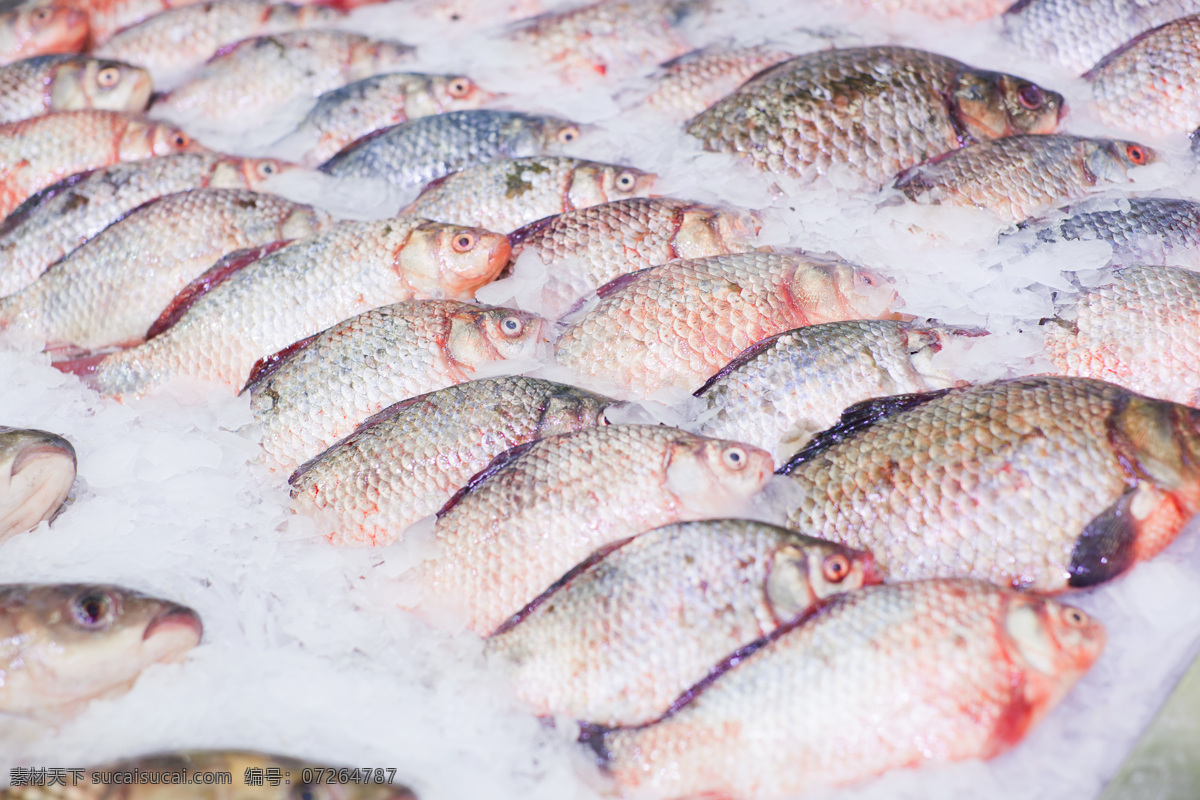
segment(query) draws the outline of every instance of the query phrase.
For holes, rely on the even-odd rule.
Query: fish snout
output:
[[[198,614],[188,607],[173,603],[164,603],[162,609],[150,621],[144,630],[142,639],[144,643],[152,643],[155,650],[161,654],[158,660],[175,660],[199,644],[203,635],[203,625]]]

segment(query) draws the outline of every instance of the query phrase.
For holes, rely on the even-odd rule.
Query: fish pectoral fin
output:
[[[1111,579],[1129,567],[1134,559],[1134,546],[1137,538],[1139,525],[1131,509],[1140,490],[1135,487],[1129,489],[1113,504],[1089,523],[1076,541],[1068,570],[1070,574],[1068,585],[1073,588],[1093,586]]]

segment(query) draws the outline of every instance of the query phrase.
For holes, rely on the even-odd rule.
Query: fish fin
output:
[[[597,295],[602,300],[620,292],[626,287],[638,281],[643,274],[652,269],[656,269],[656,267],[648,267],[640,270],[622,275],[615,278],[597,289]]]
[[[108,357],[111,353],[92,354],[70,359],[52,362],[51,366],[66,374],[73,374],[85,379],[94,373],[102,361]]]
[[[508,234],[509,241],[513,252],[513,259],[518,253],[518,247],[524,245],[525,241],[548,227],[559,215],[556,214],[545,217],[522,226]]]
[[[505,451],[494,458],[487,466],[470,478],[470,480],[451,497],[437,513],[436,518],[440,519],[469,494],[480,484],[512,463],[541,440],[534,440],[516,446]]]
[[[917,407],[946,394],[953,389],[943,389],[930,392],[897,395],[863,401],[850,406],[844,410],[838,422],[833,426],[815,435],[806,447],[791,457],[786,464],[776,470],[777,474],[788,475],[798,466],[824,450],[848,438],[854,434],[890,416]]]
[[[1068,585],[1073,588],[1089,587],[1109,580],[1127,569],[1132,564],[1138,531],[1138,525],[1130,510],[1137,488],[1129,488],[1115,503],[1089,522],[1076,541],[1068,570],[1070,574]]]
[[[608,751],[605,740],[606,736],[615,729],[593,723],[577,720],[580,730],[577,742],[589,748],[594,752],[598,766],[605,767],[611,761],[611,755]]]
[[[336,169],[341,160],[345,159],[350,153],[366,143],[387,134],[406,123],[386,127],[367,133],[360,137],[351,141],[319,166],[317,170],[327,174],[332,174],[332,170]]]
[[[270,355],[259,359],[254,365],[245,385],[239,394],[251,390],[276,372],[297,353],[304,349],[323,332],[319,332],[299,340]]]
[[[739,354],[717,373],[708,379],[700,388],[693,392],[693,396],[701,398],[714,384],[752,360],[765,350],[769,349],[779,338],[793,331],[789,330],[773,335],[754,344],[744,350]]]
[[[29,196],[15,209],[6,216],[0,224],[0,236],[5,236],[27,220],[37,208],[96,172],[96,169],[71,175]]]

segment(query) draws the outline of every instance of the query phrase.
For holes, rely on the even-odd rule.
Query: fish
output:
[[[697,115],[735,90],[754,75],[781,62],[796,57],[793,53],[769,45],[757,45],[748,47],[712,46],[692,51],[661,65],[661,73],[654,80],[654,88],[642,99],[640,103],[682,121]]]
[[[868,188],[881,188],[906,168],[974,142],[1019,134],[1052,134],[1065,108],[1062,96],[1017,76],[980,70],[941,55],[904,47],[877,46],[821,51],[800,56],[765,71],[693,119],[685,129],[708,150],[738,154],[751,160],[756,169],[793,177],[810,184],[834,172],[846,171]]]
[[[152,88],[149,74],[144,70],[121,62],[74,55],[43,55],[0,66],[0,123],[14,122],[54,111],[67,111],[91,109],[136,112],[144,109],[149,101]]]
[[[990,18],[1006,11],[1012,4],[1012,0],[836,0],[834,4],[884,14],[911,13],[941,20],[955,19],[976,22]]]
[[[51,520],[57,515],[67,499],[76,477],[77,465],[76,453],[70,442],[62,436],[47,431],[0,426],[0,541],[34,529],[43,521]]]
[[[0,587],[0,712],[37,718],[69,716],[79,712],[91,699],[124,694],[147,666],[157,663],[181,661],[202,639],[202,622],[191,608],[115,586],[80,584],[8,584]]]
[[[694,393],[704,401],[696,430],[700,434],[749,442],[772,453],[777,461],[787,461],[816,434],[836,424],[843,409],[870,398],[930,391],[954,386],[952,377],[932,360],[952,334],[944,328],[889,320],[855,320],[807,326],[768,337],[742,352]]]
[[[72,354],[131,346],[143,342],[150,327],[175,296],[224,254],[281,240],[305,237],[333,224],[327,213],[271,195],[240,189],[193,189],[154,200],[136,209],[48,269],[34,283],[0,301],[0,329],[23,331],[44,342],[48,350]]]
[[[251,159],[208,153],[179,153],[118,164],[70,176],[32,195],[0,223],[0,297],[10,295],[29,285],[51,265],[144,203],[175,192],[206,188],[243,188],[261,191],[272,178],[291,169],[292,165],[273,159]]]
[[[1200,507],[1200,410],[1135,394],[1116,385],[1084,378],[1042,376],[870,401],[850,407],[836,426],[821,434],[779,470],[795,481],[786,518],[789,525],[817,536],[873,552],[881,572],[890,580],[916,580],[933,577],[971,577],[1044,594],[1102,584],[1165,548]]]
[[[1112,271],[1111,280],[1084,292],[1054,318],[1044,321],[1046,350],[1058,374],[1091,378],[1111,382],[1136,393],[1200,408],[1200,273],[1172,267],[1134,264]]]
[[[538,155],[554,151],[580,137],[580,129],[575,123],[555,117],[481,109],[449,112],[420,118],[382,130],[361,139],[338,153],[321,166],[321,171],[334,177],[379,179],[400,187],[419,187],[458,171],[496,160]]]
[[[197,296],[189,307],[171,310],[178,320],[140,346],[111,355],[86,369],[89,384],[106,395],[121,396],[141,394],[173,378],[188,377],[225,383],[236,391],[244,387],[257,361],[297,341],[372,308],[413,299],[471,299],[476,288],[492,280],[507,263],[511,249],[504,235],[416,218],[398,218],[369,222],[342,222],[321,233],[296,241],[247,265]],[[202,276],[198,284],[211,283]]]
[[[654,197],[619,200],[563,213],[531,223],[510,234],[514,259],[531,250],[549,273],[540,293],[541,312],[555,318],[567,313],[580,298],[621,275],[677,259],[691,259],[756,250],[755,241],[760,225],[756,217],[748,212],[675,199]]]
[[[810,619],[783,629],[752,652],[742,652],[718,666],[715,677],[689,690],[665,718],[649,726],[611,731],[589,739],[620,788],[647,791],[647,796],[757,798],[789,796],[818,787],[854,783],[893,769],[974,758],[991,758],[1014,747],[1056,706],[1095,662],[1105,646],[1105,627],[1078,608],[975,581],[947,579],[872,586],[835,596]]]
[[[323,94],[293,135],[303,141],[316,142],[305,151],[304,162],[312,167],[324,164],[348,146],[369,134],[421,118],[476,109],[499,96],[480,87],[467,76],[412,73],[389,73],[367,78]],[[548,132],[541,128],[550,118],[490,111],[494,116],[460,118],[462,126],[412,128],[404,135],[393,134],[392,147],[401,148],[404,141],[423,144],[417,151],[432,149],[428,131],[438,130],[447,136],[475,133],[477,137],[485,128],[493,135],[525,133],[545,136]],[[388,171],[368,170],[364,177],[381,177],[394,183],[395,168],[404,168],[405,164],[395,163]],[[442,156],[449,163],[454,146],[447,141]],[[377,144],[373,151],[378,158],[389,145]],[[416,182],[425,183],[445,173],[436,173]],[[561,137],[566,136],[563,128],[549,135]],[[523,129],[518,121],[534,126],[532,131]],[[407,157],[419,157],[416,151]]]
[[[439,179],[428,185],[402,213],[417,215],[507,232],[548,216],[616,200],[648,196],[657,176],[634,168],[557,156],[537,156],[523,158],[499,159],[468,167]]]
[[[273,468],[290,472],[352,433],[362,423],[391,404],[473,379],[477,370],[507,359],[532,359],[545,333],[543,320],[527,312],[448,300],[416,300],[377,308],[340,323],[265,360],[257,366],[243,392],[249,394],[252,413],[261,426],[264,461]]]
[[[776,333],[821,322],[886,317],[897,295],[889,282],[874,272],[835,259],[793,252],[789,253],[749,253],[676,261],[620,277],[599,289],[599,304],[571,321],[555,344],[555,361],[579,375],[610,381],[640,397],[666,389],[693,391],[746,348]]]
[[[89,33],[89,17],[68,5],[59,3],[50,3],[36,6],[26,5],[0,13],[0,64],[8,64],[43,54],[78,53],[83,49]]]
[[[316,98],[323,93],[372,75],[391,71],[413,60],[414,47],[397,42],[378,40],[342,31],[302,30],[246,39],[221,50],[187,81],[153,103],[152,108],[156,115],[233,129],[256,126],[264,113],[278,113],[290,103],[306,98]]]
[[[1005,222],[1020,222],[1053,207],[1112,185],[1131,182],[1128,170],[1156,162],[1158,157],[1154,150],[1136,142],[1057,135],[1016,136],[976,143],[952,152],[906,171],[897,178],[895,185],[908,199],[916,202],[974,207],[989,211]]]
[[[333,520],[335,530],[328,536],[334,544],[385,545],[399,541],[411,524],[437,511],[495,457],[509,449],[545,437],[605,424],[604,410],[615,401],[568,385],[513,375],[469,381],[393,404],[364,423],[356,432],[301,466],[289,480],[296,510]]]
[[[1170,22],[1141,34],[1107,55],[1082,77],[1090,83],[1097,117],[1107,125],[1144,134],[1163,136],[1190,133],[1200,125],[1200,69],[1196,66],[1200,58],[1200,15],[1194,14]]]
[[[1000,18],[1004,37],[1030,56],[1066,67],[1076,74],[1082,73],[1095,64],[1106,54],[1142,33],[1177,18],[1200,12],[1200,0],[1153,0],[1149,2],[1128,2],[1124,0],[1018,0]]]
[[[344,13],[332,8],[269,3],[264,0],[212,0],[208,2],[167,9],[137,24],[121,30],[92,52],[98,57],[115,59],[138,65],[148,70],[160,85],[173,83],[188,72],[200,67],[219,50],[244,39],[313,28],[335,27],[344,19]]]
[[[772,461],[768,453],[740,443],[704,438],[667,426],[627,424],[588,428],[531,442],[502,453],[453,496],[439,512],[432,533],[440,551],[415,570],[415,583],[423,591],[425,607],[442,606],[461,613],[467,627],[483,636],[491,633],[574,566],[600,548],[672,522],[735,516],[744,503],[761,491],[771,477]]]
[[[113,111],[88,110],[53,112],[33,118],[0,125],[0,216],[6,216],[37,191],[44,189],[69,175],[118,163],[182,152],[201,151],[184,132],[172,126]]]
[[[488,664],[509,678],[521,699],[540,716],[563,715],[604,727],[633,727],[658,720],[684,690],[704,679],[714,665],[741,648],[810,613],[833,596],[878,582],[870,555],[769,524],[745,520],[716,520],[677,523],[643,533],[594,558],[587,559],[508,621],[485,643]]]

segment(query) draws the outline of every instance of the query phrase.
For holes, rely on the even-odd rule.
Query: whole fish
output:
[[[1179,266],[1200,270],[1200,204],[1186,199],[1144,198],[1101,199],[1067,207],[1065,217],[1034,221],[1024,225],[1035,234],[1039,242],[1052,243],[1062,241],[1103,241],[1112,247],[1114,261],[1120,264],[1135,263]]]
[[[404,212],[507,232],[545,217],[577,209],[622,199],[647,196],[657,176],[633,168],[599,163],[566,157],[537,156],[525,158],[500,159],[466,168],[432,182]]]
[[[240,390],[258,360],[368,309],[403,301],[441,296],[457,299],[471,299],[476,288],[494,279],[509,259],[510,248],[504,235],[416,218],[400,218],[370,222],[343,222],[322,233],[298,241],[249,264],[196,298],[170,327],[141,346],[106,357],[88,375],[90,383],[104,393],[118,395],[139,394],[170,379],[181,376],[220,381]]]
[[[1020,0],[1011,6],[1001,18],[1005,36],[1028,54],[1037,58],[1063,65],[1076,73],[1081,73],[1098,62],[1103,56],[1142,33],[1179,17],[1200,12],[1200,0],[1140,0],[1136,3],[1125,0]]]
[[[0,713],[34,716],[61,716],[75,713],[90,699],[127,691],[146,667],[158,662],[178,661],[201,640],[202,626],[199,617],[189,608],[115,586],[62,584],[54,585],[11,584],[0,586],[0,706]]]
[[[195,189],[154,200],[130,213],[54,265],[24,290],[0,300],[0,329],[23,330],[44,341],[48,350],[91,352],[143,342],[149,328],[176,295],[224,254],[237,250],[310,235],[331,224],[328,214],[275,196],[238,189]]]
[[[1053,132],[1064,109],[1062,96],[1016,76],[979,70],[944,56],[904,47],[880,46],[810,53],[782,63],[752,79],[736,91],[693,119],[686,129],[711,151],[739,153],[751,159],[757,168],[811,182],[836,170],[846,170],[867,184],[880,187],[905,168],[973,142],[1023,133],[1042,134]]]
[[[322,164],[352,143],[369,134],[419,118],[476,109],[496,97],[465,76],[410,73],[390,73],[360,80],[322,95],[297,130],[296,136],[303,140],[315,142],[305,153],[305,163],[314,166]],[[502,112],[490,112],[502,115],[495,118],[479,117],[461,127],[450,126],[440,130],[443,135],[460,137],[472,132],[472,124],[490,130],[493,136],[523,132],[527,135],[547,134],[540,127],[551,119]],[[534,131],[506,130],[503,123],[507,119],[511,128],[518,119],[534,126]],[[394,146],[402,147],[405,135],[394,138]],[[565,128],[551,135],[563,137]],[[387,175],[374,175],[392,180],[390,169]],[[447,143],[445,150],[452,151],[455,145]],[[423,180],[427,182],[439,175],[432,175]],[[430,143],[424,140],[425,150],[429,149]],[[438,130],[434,127],[413,130]]]
[[[364,421],[390,404],[470,380],[478,368],[510,358],[532,358],[544,333],[542,319],[526,312],[447,300],[418,300],[377,308],[354,317],[263,361],[246,386],[251,398],[251,408],[263,431],[262,445],[268,462],[273,468],[291,471],[353,432]]]
[[[413,47],[396,42],[376,40],[342,31],[305,30],[246,39],[220,51],[189,80],[154,103],[152,107],[157,114],[218,124],[226,127],[249,126],[267,112],[278,112],[290,103],[306,98],[315,98],[323,93],[368,76],[391,71],[413,59]]]
[[[355,433],[301,466],[290,480],[297,510],[333,519],[334,527],[329,539],[338,544],[386,545],[401,539],[406,528],[421,518],[436,512],[496,456],[511,448],[555,434],[606,424],[603,411],[614,401],[586,391],[539,379],[516,376],[470,381],[396,403],[363,424]]]
[[[942,349],[949,332],[932,327],[885,320],[855,320],[814,325],[770,336],[741,353],[694,394],[705,401],[698,433],[752,443],[773,453],[777,461],[786,461],[819,432],[836,424],[844,408],[871,398],[948,388],[953,383],[949,375],[932,363],[932,356]]]
[[[835,0],[838,4],[851,8],[868,10],[877,13],[894,14],[899,12],[914,13],[938,19],[960,19],[970,21],[978,21],[992,17],[1005,11],[1011,4],[1011,0]]]
[[[769,481],[773,461],[766,452],[738,443],[704,438],[668,427],[653,425],[614,425],[549,437],[506,451],[472,479],[440,510],[433,534],[440,548],[438,556],[423,563],[418,578],[428,600],[463,610],[468,628],[486,636],[595,550],[672,522],[732,516]]]
[[[1136,142],[1054,135],[1050,136],[1017,136],[975,143],[913,168],[900,175],[894,185],[911,200],[925,203],[956,205],[987,209],[1005,221],[1019,222],[1058,204],[1082,197],[1106,185],[1129,182],[1128,169],[1157,161],[1154,151]]]
[[[599,304],[574,321],[556,342],[556,361],[580,374],[604,379],[644,396],[667,387],[693,391],[748,347],[783,330],[824,322],[887,316],[896,295],[890,284],[873,272],[836,260],[799,253],[747,253],[673,262],[620,277],[599,289]]]
[[[50,113],[29,119],[0,125],[0,216],[7,216],[30,196],[69,175],[118,163],[198,149],[186,134],[171,126],[112,111],[87,110]]]
[[[12,122],[37,116],[48,112],[92,109],[135,112],[144,109],[149,101],[151,90],[150,75],[144,70],[119,62],[74,55],[45,55],[23,60],[0,67],[0,123]]]
[[[655,80],[654,89],[640,102],[681,120],[686,119],[698,114],[735,90],[747,80],[763,70],[796,56],[778,48],[765,45],[748,47],[709,47],[693,51],[661,65],[663,71]]]
[[[1044,321],[1047,351],[1059,374],[1106,380],[1138,393],[1200,408],[1200,273],[1171,267],[1134,265],[1114,270],[1111,282],[1086,291],[1055,319]]]
[[[451,173],[498,159],[508,159],[545,153],[577,139],[581,133],[575,124],[559,118],[504,111],[470,110],[428,116],[386,129],[360,140],[336,155],[321,167],[322,171],[336,177],[375,178],[402,187],[422,186]]]
[[[1082,77],[1090,83],[1098,117],[1107,125],[1153,135],[1190,134],[1200,122],[1200,15],[1192,15],[1168,23],[1141,34],[1106,56]]]
[[[963,575],[1040,592],[1057,592],[1104,582],[1163,549],[1200,507],[1200,410],[1140,396],[1114,385],[1082,378],[1036,377],[862,403],[848,409],[839,425],[819,437],[781,469],[797,484],[787,523],[817,536],[872,551],[883,573],[894,581]]]
[[[65,4],[52,3],[34,6],[23,6],[0,13],[0,64],[6,64],[44,54],[77,53],[83,49],[89,32],[88,16]]]
[[[975,581],[940,580],[869,587],[838,595],[811,619],[786,629],[752,653],[726,660],[717,679],[691,689],[664,720],[641,728],[617,730],[591,740],[620,786],[648,790],[649,796],[751,798],[790,796],[816,787],[852,783],[891,770],[928,762],[992,757],[1013,747],[1058,703],[1099,657],[1106,639],[1103,626],[1079,609]]]
[[[46,431],[0,426],[0,541],[35,528],[43,521],[53,518],[66,500],[76,478],[76,455],[73,446],[63,437]]]
[[[176,192],[204,188],[241,188],[261,190],[264,183],[291,166],[273,159],[249,159],[206,153],[179,153],[133,162],[124,162],[89,172],[72,175],[31,196],[0,223],[0,297],[15,293],[31,283],[48,267],[145,202]]]
[[[741,519],[677,523],[645,533],[582,563],[506,623],[487,643],[488,660],[511,678],[519,696],[541,716],[563,715],[609,727],[642,725],[660,718],[683,691],[702,680],[716,664],[737,650],[814,611],[823,600],[877,582],[870,555],[771,525]]]
[[[526,225],[510,234],[514,258],[532,250],[549,272],[541,291],[541,311],[551,318],[566,314],[578,299],[621,275],[681,258],[693,259],[754,250],[759,223],[750,213],[667,198],[631,198],[570,211]]]
[[[269,3],[264,0],[210,0],[203,3],[168,9],[118,33],[92,52],[97,56],[125,61],[146,68],[159,83],[168,83],[203,64],[221,48],[249,38],[306,29],[337,26],[345,15],[332,8]]]

